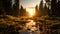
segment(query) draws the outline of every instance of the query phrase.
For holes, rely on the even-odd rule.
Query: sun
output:
[[[30,17],[34,16],[35,12],[35,8],[27,8],[26,10],[29,14]]]

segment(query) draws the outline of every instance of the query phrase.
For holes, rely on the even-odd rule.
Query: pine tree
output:
[[[43,9],[43,14],[46,15],[48,14],[48,9],[46,5],[46,4],[45,2],[44,11]]]
[[[39,9],[38,11],[38,5],[36,5],[35,10],[35,16],[38,16],[38,13]]]
[[[28,13],[26,12],[26,8],[25,10],[21,4],[20,12],[20,16],[27,16]]]
[[[55,17],[56,15],[56,0],[52,0],[51,4],[52,16]]]
[[[20,13],[19,8],[19,0],[15,0],[15,5],[14,3],[13,8],[14,16],[20,17],[19,16]]]
[[[43,0],[41,0],[41,1],[39,5],[39,10],[38,15],[41,16],[43,15]]]

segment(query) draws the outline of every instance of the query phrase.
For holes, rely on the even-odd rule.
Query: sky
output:
[[[20,0],[20,5],[21,5],[25,8],[32,7],[36,7],[34,6],[39,5],[40,1],[41,0]]]

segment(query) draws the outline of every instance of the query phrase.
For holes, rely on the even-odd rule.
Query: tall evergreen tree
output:
[[[20,13],[19,8],[19,0],[15,0],[15,5],[14,3],[13,8],[14,16],[17,16],[18,17]]]
[[[11,4],[12,3],[11,0],[4,0],[3,3],[3,4],[5,11],[8,15],[11,14],[11,7],[12,9]]]
[[[21,6],[20,11],[20,16],[27,16],[28,13],[25,11],[27,10],[22,7],[24,6]]]
[[[54,16],[56,16],[56,6],[57,8],[56,3],[57,0],[52,0],[51,4],[52,16],[56,17]]]
[[[35,10],[35,16],[38,16],[38,13],[39,9],[38,11],[38,5],[36,5]]]
[[[60,15],[60,1],[58,1],[57,4],[56,13],[58,17],[60,17],[59,13]]]
[[[46,5],[46,2],[45,5],[43,9],[43,13],[44,15],[48,15],[48,9]]]
[[[39,5],[39,14],[38,12],[39,16],[41,16],[43,15],[43,0],[41,0],[40,4]]]

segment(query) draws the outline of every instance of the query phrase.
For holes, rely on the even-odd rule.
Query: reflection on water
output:
[[[31,22],[27,23],[26,24],[27,28],[28,26],[37,25],[35,24],[37,23],[32,20],[28,20]]]
[[[32,20],[28,20],[31,22],[27,23],[26,24],[26,28],[31,30],[32,31],[38,30],[37,29],[36,24],[37,23]]]

